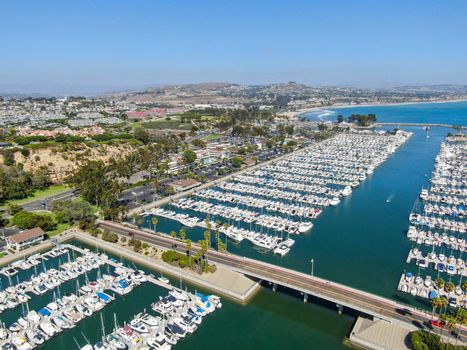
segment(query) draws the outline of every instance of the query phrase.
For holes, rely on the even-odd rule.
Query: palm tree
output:
[[[227,251],[227,247],[226,246],[223,242],[219,242],[219,248],[218,248],[221,252],[225,252]]]
[[[458,324],[463,326],[467,325],[467,310],[466,310],[462,308],[458,308],[458,312],[456,316]]]
[[[448,293],[448,297],[450,297],[451,292],[454,291],[455,287],[454,283],[450,282],[446,283],[446,284],[444,288],[447,293]],[[445,311],[443,312],[446,312],[447,306],[446,304]]]
[[[444,315],[440,315],[439,320],[439,324],[441,325],[440,330],[440,335],[442,338],[444,327],[447,323],[447,315],[443,314]]]
[[[452,331],[457,328],[458,323],[457,323],[458,321],[456,317],[451,315],[452,316],[447,316],[446,320],[448,329],[449,329],[451,333],[452,335]],[[458,337],[456,333],[456,345],[457,343]]]
[[[156,227],[157,229],[158,218],[154,216],[151,220],[151,221],[154,226],[154,230],[157,234],[157,230]]]
[[[221,243],[220,240],[220,233],[219,226],[218,226],[215,231],[216,239],[217,249],[219,252],[219,244]]]
[[[442,278],[438,278],[435,283],[436,283],[436,285],[439,290],[444,288],[445,284],[445,282]]]
[[[186,237],[186,232],[184,228],[181,228],[179,232],[179,236],[182,241],[185,241]]]
[[[433,321],[434,315],[437,309],[441,308],[441,298],[437,297],[438,298],[434,298],[431,300],[432,310],[431,320]]]
[[[461,287],[464,292],[467,291],[467,280],[465,280],[464,282],[463,280]]]
[[[177,236],[177,232],[175,231],[171,231],[170,236],[174,239],[172,240],[176,240]],[[172,242],[172,248],[174,248],[174,242]]]
[[[204,233],[204,239],[207,247],[206,250],[209,248],[210,248],[211,244],[211,234],[209,230],[206,230]]]
[[[205,223],[208,230],[210,231],[212,227],[210,220],[209,221],[206,217]]]

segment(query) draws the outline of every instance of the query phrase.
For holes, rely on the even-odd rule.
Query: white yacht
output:
[[[342,191],[341,193],[343,197],[344,196],[345,197],[350,195],[352,191],[352,188],[350,186],[346,186]]]
[[[305,233],[311,230],[313,226],[314,225],[310,222],[304,222],[299,224],[298,231],[301,233]]]

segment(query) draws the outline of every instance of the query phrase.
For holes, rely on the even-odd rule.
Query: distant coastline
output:
[[[332,110],[339,109],[349,108],[364,107],[374,107],[397,106],[402,105],[425,104],[437,104],[448,103],[467,102],[467,98],[463,99],[457,99],[441,100],[431,101],[409,102],[387,103],[380,103],[358,104],[353,104],[349,105],[339,104],[329,105],[325,106],[313,107],[298,111],[294,112],[287,112],[287,115],[294,118],[297,118],[305,114],[316,111],[328,109]]]

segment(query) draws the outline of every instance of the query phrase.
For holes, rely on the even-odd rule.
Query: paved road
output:
[[[394,322],[401,322],[419,328],[431,321],[431,315],[427,313],[379,296],[349,287],[320,278],[271,264],[231,254],[210,250],[205,254],[210,261],[229,267],[248,276],[254,277],[309,294],[364,313]],[[174,243],[178,244],[176,248],[179,252],[185,252],[186,247],[183,243],[174,240],[168,236],[159,234],[153,234],[116,223],[107,221],[100,221],[100,226],[122,235],[130,235],[165,248],[173,248]],[[466,329],[462,329],[460,335],[463,340],[467,339]],[[199,248],[193,243],[193,250],[195,251]]]
[[[34,201],[21,205],[24,210],[31,211],[44,210],[46,209],[51,210],[52,206],[55,201],[64,200],[69,200],[80,197],[74,189],[71,189],[60,193],[43,199]]]

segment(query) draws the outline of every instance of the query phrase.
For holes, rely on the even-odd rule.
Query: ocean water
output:
[[[365,106],[353,107],[331,108],[323,108],[306,113],[301,115],[311,120],[335,121],[339,113],[348,118],[351,114],[363,114],[372,113],[376,114],[378,121],[383,122],[420,123],[434,123],[467,126],[467,100],[460,102],[436,103],[423,103],[387,106]]]

